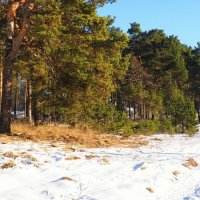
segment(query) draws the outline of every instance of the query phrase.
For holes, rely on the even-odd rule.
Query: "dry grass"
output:
[[[17,165],[11,160],[9,161],[0,167],[1,169],[5,169],[12,168]]]
[[[63,177],[59,180],[65,180],[77,182],[77,181],[70,177],[66,176],[64,177]]]
[[[189,158],[186,162],[182,164],[183,166],[189,168],[193,167],[197,167],[198,165],[198,164],[193,158]]]
[[[154,193],[154,190],[150,187],[145,188],[151,193]]]
[[[153,140],[158,141],[163,141],[163,139],[159,138],[153,138]]]
[[[109,165],[110,163],[109,158],[107,157],[103,157],[101,161],[99,162],[103,165]]]
[[[99,158],[99,156],[95,155],[85,155],[85,159],[90,160],[95,158]]]
[[[84,148],[115,147],[130,147],[132,148],[145,145],[149,143],[138,136],[131,138],[120,138],[113,134],[105,134],[96,132],[92,130],[86,129],[88,130],[82,130],[77,128],[73,128],[55,125],[45,125],[36,127],[21,123],[13,123],[12,126],[12,134],[8,135],[1,135],[0,138],[1,142],[4,143],[19,141],[28,141],[28,140],[36,142],[51,142],[53,147],[57,147],[59,142],[62,142],[70,146],[76,145]]]
[[[180,172],[176,170],[171,173],[175,176],[177,176],[181,173]]]
[[[21,155],[21,158],[27,159],[31,159],[29,160],[36,162],[38,160],[30,154],[28,154],[25,152],[24,151]]]
[[[71,157],[66,157],[65,160],[77,160],[82,159],[80,157],[76,156],[69,156]]]
[[[18,157],[13,153],[14,152],[9,151],[3,154],[3,155],[8,158],[13,158],[14,159]]]
[[[148,167],[145,166],[141,167],[141,170],[146,170],[147,168]]]

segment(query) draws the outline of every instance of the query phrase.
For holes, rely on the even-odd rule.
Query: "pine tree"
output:
[[[19,1],[8,3],[1,1],[1,9],[8,7],[7,15],[2,17],[5,18],[6,16],[6,26],[0,28],[2,33],[4,31],[5,42],[4,47],[5,47],[3,59],[2,80],[2,100],[1,104],[0,127],[0,133],[10,133],[10,127],[11,117],[10,113],[12,102],[12,84],[13,70],[14,60],[15,60],[20,47],[22,44],[23,40],[26,35],[28,30],[31,12],[34,6],[34,0],[23,0]],[[1,20],[1,24],[2,22],[4,20]],[[4,14],[4,9],[3,12]]]

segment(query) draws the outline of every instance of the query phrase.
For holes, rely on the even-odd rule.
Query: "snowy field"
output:
[[[200,199],[200,135],[199,133],[194,136],[190,137],[183,135],[157,135],[146,137],[145,140],[150,141],[148,145],[133,149],[121,148],[93,149],[67,148],[64,143],[59,145],[17,142],[12,143],[6,142],[0,142],[0,200],[97,200],[193,200]]]

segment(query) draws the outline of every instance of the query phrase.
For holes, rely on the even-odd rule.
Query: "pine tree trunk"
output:
[[[2,73],[2,69],[1,67],[0,78],[0,104],[1,106],[2,98],[2,76],[3,78]]]
[[[198,120],[200,124],[200,110],[199,109],[197,110],[198,116]]]
[[[34,126],[38,126],[39,122],[39,117],[38,112],[37,103],[34,99],[33,104],[33,116],[34,122]]]
[[[128,100],[128,104],[129,114],[129,119],[131,119],[132,118],[131,113],[131,102],[132,101]]]
[[[143,101],[142,103],[142,118],[144,121],[145,117],[145,107]]]
[[[17,119],[17,91],[15,91],[14,100],[14,104],[13,108],[14,112],[14,119]]]
[[[140,102],[138,105],[138,111],[139,119],[142,120],[142,104]]]
[[[200,121],[200,115],[199,102],[197,101],[195,101],[195,108],[197,112],[198,118],[199,123]]]
[[[2,85],[2,100],[1,105],[0,126],[0,133],[10,133],[11,131],[11,118],[12,96],[12,87],[13,69],[14,61],[24,38],[27,33],[29,23],[30,13],[33,8],[33,6],[34,0],[19,0],[21,1],[16,1],[11,4],[7,14],[7,37],[5,41],[6,50],[3,62],[3,71],[2,75],[3,80]],[[17,35],[16,34],[14,26],[16,16],[16,12],[19,7],[22,7],[20,6],[24,6],[24,13],[22,17],[22,22],[21,29]]]
[[[134,119],[135,121],[136,117],[136,105],[134,101],[133,106],[133,111],[134,115],[133,113]]]
[[[33,122],[32,115],[32,98],[31,100],[32,92],[32,88],[30,83],[31,82],[27,80],[26,87],[26,117],[27,117],[29,122],[31,123]]]
[[[8,56],[4,61],[3,64],[3,70],[2,77],[3,75],[2,90],[2,100],[1,105],[0,128],[0,133],[10,133],[11,127],[10,129],[11,117],[11,113],[10,115],[12,104],[12,86],[13,68],[13,64],[11,60],[10,60]]]

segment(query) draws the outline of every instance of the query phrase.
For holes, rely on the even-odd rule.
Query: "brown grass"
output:
[[[69,145],[66,144],[64,148],[62,150],[65,152],[73,152],[77,151],[77,149],[76,149],[72,147],[68,144]],[[83,150],[79,150],[80,151],[85,151]]]
[[[90,160],[94,158],[99,158],[99,156],[95,155],[85,155],[85,159]]]
[[[182,164],[183,166],[189,168],[193,167],[197,167],[198,165],[198,163],[192,158],[188,158],[186,162]]]
[[[36,127],[21,123],[13,123],[12,126],[12,134],[8,135],[1,135],[0,138],[1,142],[4,143],[19,141],[25,141],[44,142],[48,142],[52,143],[52,146],[55,147],[60,146],[56,143],[63,142],[69,146],[74,146],[72,145],[80,146],[84,148],[115,147],[128,147],[132,148],[140,146],[147,145],[148,142],[138,136],[131,138],[120,138],[115,136],[117,135],[111,134],[99,133],[95,131],[87,129],[88,130],[82,130],[77,128],[73,128],[55,125],[45,125]]]
[[[101,161],[101,164],[105,165],[109,165],[110,163],[109,158],[105,157],[103,157]]]
[[[71,157],[66,157],[65,160],[77,160],[82,159],[80,157],[76,156],[69,156]]]
[[[153,140],[158,141],[163,141],[163,139],[159,138],[153,138]]]
[[[77,181],[70,177],[66,176],[64,177],[63,177],[59,180],[65,180],[77,182]]]
[[[154,190],[150,187],[145,188],[151,193],[154,193]]]
[[[189,158],[186,162],[182,164],[183,166],[189,168],[193,167],[197,167],[198,165],[198,164],[193,158]]]
[[[176,170],[171,173],[175,176],[177,176],[181,173],[180,172]]]
[[[11,160],[9,161],[0,167],[1,169],[5,169],[12,168],[17,165]]]
[[[17,158],[17,156],[13,153],[14,152],[9,151],[3,154],[5,157],[16,159],[14,158]]]
[[[21,157],[25,159],[30,159],[32,161],[36,162],[38,160],[30,154],[28,154],[24,152],[21,154]]]
[[[148,167],[145,166],[141,167],[141,170],[146,170],[147,168]]]

